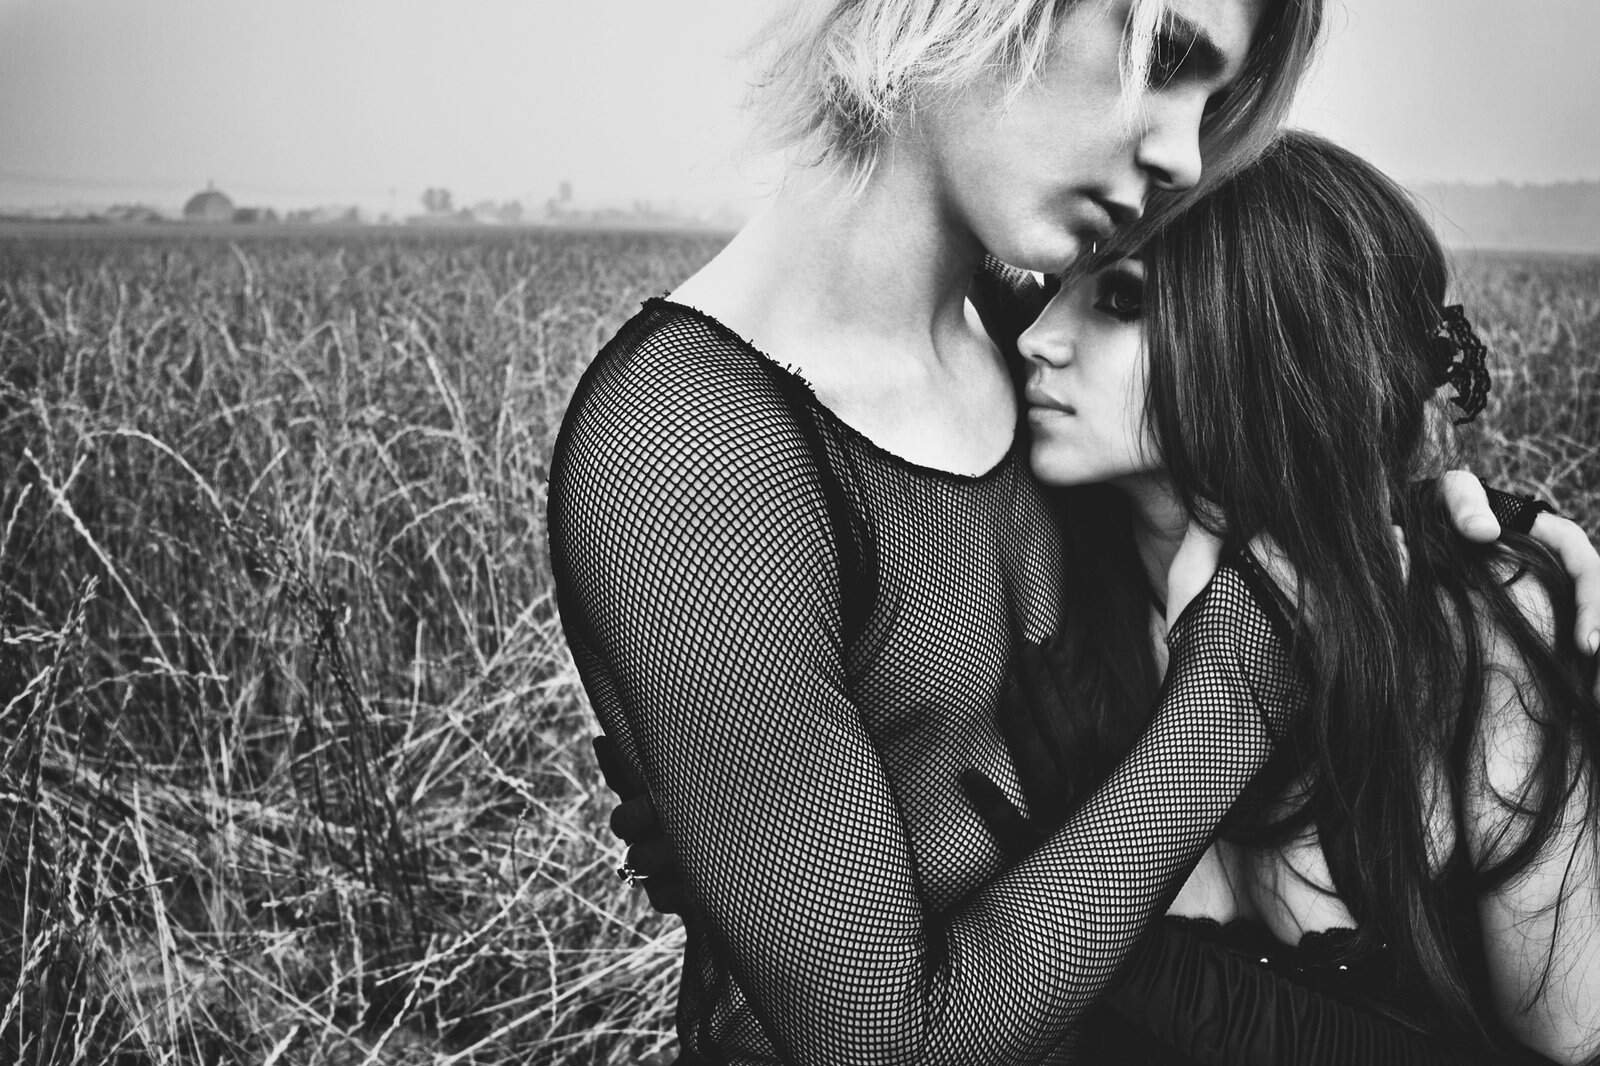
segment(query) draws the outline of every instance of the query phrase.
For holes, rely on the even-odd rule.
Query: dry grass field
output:
[[[0,1061],[24,1064],[634,1062],[669,1041],[680,931],[615,880],[619,850],[603,827],[608,803],[587,745],[593,727],[555,619],[545,556],[543,498],[548,456],[567,395],[592,352],[644,297],[668,288],[716,251],[718,237],[522,231],[115,235],[87,230],[0,234],[0,736]],[[1501,485],[1539,492],[1600,531],[1600,260],[1529,257],[1462,258],[1461,294],[1495,351],[1496,396],[1470,443],[1476,469]]]

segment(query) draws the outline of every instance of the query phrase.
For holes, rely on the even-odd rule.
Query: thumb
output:
[[[1494,541],[1500,536],[1501,528],[1491,508],[1482,482],[1468,471],[1452,470],[1441,475],[1438,482],[1440,492],[1455,529],[1469,540],[1486,543]]]

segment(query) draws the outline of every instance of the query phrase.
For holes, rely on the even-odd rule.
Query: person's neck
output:
[[[1169,478],[1163,473],[1149,473],[1117,482],[1116,486],[1130,502],[1132,534],[1137,552],[1153,594],[1164,605],[1167,598],[1167,575],[1188,528],[1188,515]]]
[[[940,338],[965,323],[965,297],[984,252],[966,227],[952,223],[930,166],[913,141],[895,141],[885,146],[879,164],[861,190],[853,194],[842,180],[813,168],[793,171],[771,204],[745,227],[716,258],[674,293],[674,297],[723,318],[746,337],[816,335],[819,323],[846,339],[869,339],[888,349],[919,347],[937,356]]]

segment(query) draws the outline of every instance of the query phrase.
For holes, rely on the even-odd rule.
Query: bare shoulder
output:
[[[1477,625],[1483,653],[1483,696],[1466,787],[1466,826],[1475,857],[1480,864],[1503,858],[1520,840],[1526,798],[1537,783],[1537,771],[1548,742],[1551,716],[1546,713],[1531,666],[1510,634],[1480,610]],[[1507,566],[1501,576],[1510,598],[1540,640],[1552,647],[1556,638],[1555,609],[1549,595],[1535,577]]]
[[[1576,709],[1547,705],[1546,700],[1563,698],[1536,685],[1532,669],[1508,633],[1480,619],[1485,657],[1484,699],[1474,738],[1474,762],[1469,768],[1464,807],[1472,857],[1481,869],[1517,856],[1517,865],[1478,898],[1478,913],[1491,996],[1500,1020],[1520,1042],[1559,1063],[1588,1062],[1600,1046],[1600,859],[1592,824],[1594,771],[1582,744],[1569,745]],[[1533,576],[1507,573],[1505,587],[1523,617],[1548,647],[1556,641],[1556,618],[1549,596]],[[1518,848],[1535,838],[1538,844],[1518,858]]]
[[[1502,564],[1500,575],[1508,592],[1526,620],[1530,622],[1547,644],[1554,645],[1557,636],[1555,607],[1545,587],[1526,568],[1514,568],[1510,563]]]

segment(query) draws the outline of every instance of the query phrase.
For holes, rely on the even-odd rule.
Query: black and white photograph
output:
[[[1586,0],[702,0],[681,4],[539,0],[0,0],[0,918],[0,1062],[28,1066],[914,1066],[1600,1065],[1600,7]]]

